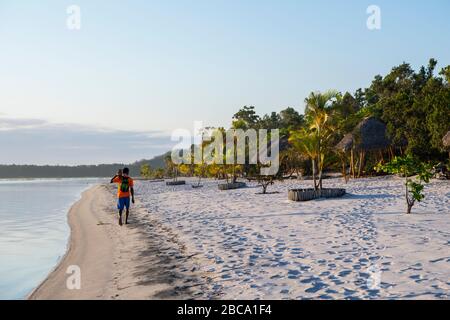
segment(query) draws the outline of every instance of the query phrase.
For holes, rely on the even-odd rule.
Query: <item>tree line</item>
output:
[[[303,114],[291,107],[262,116],[258,115],[254,106],[245,106],[233,115],[231,129],[279,129],[281,138],[280,169],[278,177],[283,178],[311,174],[315,189],[321,189],[324,171],[341,171],[346,178],[379,174],[375,167],[391,160],[397,156],[410,155],[420,161],[429,163],[448,162],[448,154],[441,140],[450,129],[450,65],[436,72],[437,61],[431,58],[429,63],[416,71],[406,62],[396,66],[386,75],[376,75],[368,88],[361,88],[352,93],[348,92],[342,93],[335,90],[329,90],[325,92],[312,92],[305,100],[305,110]],[[231,179],[235,180],[238,176],[259,179],[255,165],[187,165],[175,166],[167,156],[165,175],[195,175]],[[342,144],[349,147],[342,149],[336,147]],[[277,177],[264,179],[270,181]],[[360,137],[365,131],[365,137]]]
[[[112,164],[89,165],[69,166],[53,166],[47,165],[43,166],[33,165],[0,165],[0,178],[64,178],[69,177],[73,178],[82,177],[109,177],[115,174],[119,168],[129,167],[131,176],[138,176],[142,165],[147,165],[156,168],[164,168],[165,164],[164,161],[165,155],[161,155],[149,160],[142,160],[129,164],[118,163]]]
[[[304,114],[299,112],[294,108],[289,107],[279,112],[272,112],[262,116],[258,115],[254,106],[244,106],[234,114],[231,125],[235,129],[279,129],[281,139],[280,170],[277,176],[269,179],[310,175],[314,179],[314,188],[321,188],[324,171],[341,171],[345,177],[355,177],[376,174],[375,166],[381,162],[392,160],[395,156],[409,154],[421,161],[448,163],[448,153],[442,143],[442,138],[450,129],[450,65],[436,72],[437,61],[431,58],[427,66],[422,66],[416,72],[407,62],[396,66],[386,75],[376,75],[368,88],[361,88],[352,93],[329,90],[325,92],[313,92],[304,100],[305,108]],[[204,177],[215,177],[236,180],[238,176],[250,178],[261,179],[257,165],[188,165],[174,166],[168,153],[149,160],[142,160],[128,165],[133,175],[141,175],[148,178],[158,178],[181,175],[194,175]],[[79,177],[105,177],[126,164],[102,164],[104,165],[69,166],[0,165],[0,178]],[[375,120],[386,126],[386,137],[389,141],[389,147],[374,149],[362,147],[361,138],[355,130],[367,119]],[[348,150],[339,150],[335,147],[349,137]],[[214,130],[225,130],[223,127]]]

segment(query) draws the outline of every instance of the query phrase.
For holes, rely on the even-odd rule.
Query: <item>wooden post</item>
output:
[[[355,177],[355,171],[354,156],[354,152],[352,147],[351,152],[351,160],[350,158],[351,174],[354,179]]]
[[[363,167],[365,156],[365,151],[361,150],[360,152],[359,159],[358,174],[358,178],[362,176],[361,175]]]
[[[394,157],[394,152],[392,146],[389,146],[389,150],[388,148],[390,156],[390,161],[392,161]]]
[[[342,174],[345,182],[347,182],[346,168],[345,165],[345,153],[342,160]]]

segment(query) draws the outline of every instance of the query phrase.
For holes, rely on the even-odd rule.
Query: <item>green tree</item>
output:
[[[244,129],[252,128],[256,128],[257,127],[260,120],[260,117],[256,114],[255,107],[253,106],[245,106],[239,110],[233,117],[233,123],[236,122],[239,124],[239,128]]]
[[[306,105],[305,112],[306,122],[308,127],[307,131],[300,135],[304,137],[305,142],[299,141],[296,143],[304,146],[299,148],[304,151],[309,157],[313,156],[312,167],[313,165],[313,174],[315,189],[322,190],[322,175],[327,155],[331,152],[331,144],[333,133],[333,128],[330,119],[331,108],[330,108],[335,101],[340,98],[340,94],[334,90],[330,90],[321,94],[320,92],[311,93],[309,97],[305,99]],[[316,185],[314,174],[317,168],[318,178],[318,184]]]
[[[205,177],[207,174],[208,169],[208,165],[203,162],[200,164],[195,164],[194,167],[194,175],[199,178],[198,179],[197,187],[200,187],[201,185],[201,179]]]
[[[179,172],[178,167],[172,160],[171,155],[169,155],[165,157],[165,165],[166,175],[169,177],[173,178],[174,181],[177,181]]]
[[[298,130],[304,126],[305,125],[305,121],[304,116],[298,113],[294,108],[289,107],[279,112],[279,115],[281,119],[280,120],[280,127],[279,125],[280,132],[280,136],[283,137],[287,137],[289,136],[289,132],[293,130]]]
[[[361,104],[364,110],[386,123],[389,135],[396,146],[406,146],[406,152],[413,154],[424,160],[430,160],[444,157],[439,141],[445,132],[449,130],[450,105],[448,79],[450,67],[444,68],[438,77],[434,75],[437,61],[431,58],[427,66],[422,66],[418,72],[414,71],[409,64],[405,63],[393,68],[386,76],[376,76],[370,87],[358,93],[358,99],[364,100]]]
[[[318,143],[318,136],[305,129],[301,130],[292,131],[290,136],[289,141],[298,152],[298,153],[303,155],[310,159],[312,166],[312,174],[315,191],[318,190],[316,169],[317,165],[317,160],[319,155],[319,151],[317,147]]]
[[[413,207],[416,201],[418,202],[422,201],[425,197],[423,193],[424,187],[424,183],[428,183],[432,176],[432,166],[418,160],[409,153],[406,157],[396,157],[390,162],[386,164],[378,164],[375,168],[376,171],[381,172],[385,172],[391,174],[398,174],[405,177],[405,196],[407,207],[407,214],[410,214]],[[410,177],[414,175],[418,176],[414,179]]]
[[[164,177],[164,169],[160,168],[159,168],[155,170],[154,173],[154,178],[157,179],[163,179]]]
[[[364,114],[361,110],[361,106],[357,99],[354,98],[351,94],[347,92],[342,98],[338,98],[331,106],[331,116],[332,124],[335,129],[336,133],[336,140],[340,140],[346,134],[352,131],[360,121],[364,118]],[[336,143],[339,141],[335,141]]]
[[[429,80],[423,89],[422,96],[418,103],[420,103],[426,114],[426,128],[428,132],[427,137],[429,137],[429,141],[434,149],[444,151],[442,148],[442,138],[450,129],[450,87],[444,85],[443,79],[439,78],[434,78]]]
[[[264,115],[262,119],[258,122],[258,126],[259,128],[270,129],[278,129],[282,127],[282,120],[281,116],[277,113],[273,112],[269,115]]]
[[[144,178],[151,178],[152,174],[152,171],[150,165],[146,164],[143,164],[140,169],[140,175]]]

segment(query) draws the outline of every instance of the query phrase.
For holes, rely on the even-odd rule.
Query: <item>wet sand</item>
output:
[[[202,282],[194,270],[188,275],[179,276],[177,272],[189,258],[185,258],[183,254],[183,247],[178,244],[176,237],[170,231],[163,228],[149,218],[148,212],[139,207],[139,201],[132,210],[129,221],[130,225],[119,226],[115,207],[114,186],[99,185],[94,187],[83,193],[82,198],[71,209],[68,217],[71,230],[70,244],[67,252],[57,267],[49,275],[40,286],[31,293],[28,298],[36,300],[85,299],[185,299],[191,297],[190,287],[192,283]],[[71,266],[79,266],[81,273],[81,288],[69,290],[67,286],[67,281],[73,279],[73,274],[67,273]]]

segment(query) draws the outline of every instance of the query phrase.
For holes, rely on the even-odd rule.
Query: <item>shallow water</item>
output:
[[[91,186],[103,180],[99,179],[82,178],[84,179],[44,179],[22,180],[0,180],[0,299],[23,299],[41,282],[56,265],[65,252],[67,247],[70,231],[67,221],[67,213],[70,208],[80,197],[82,192]]]

